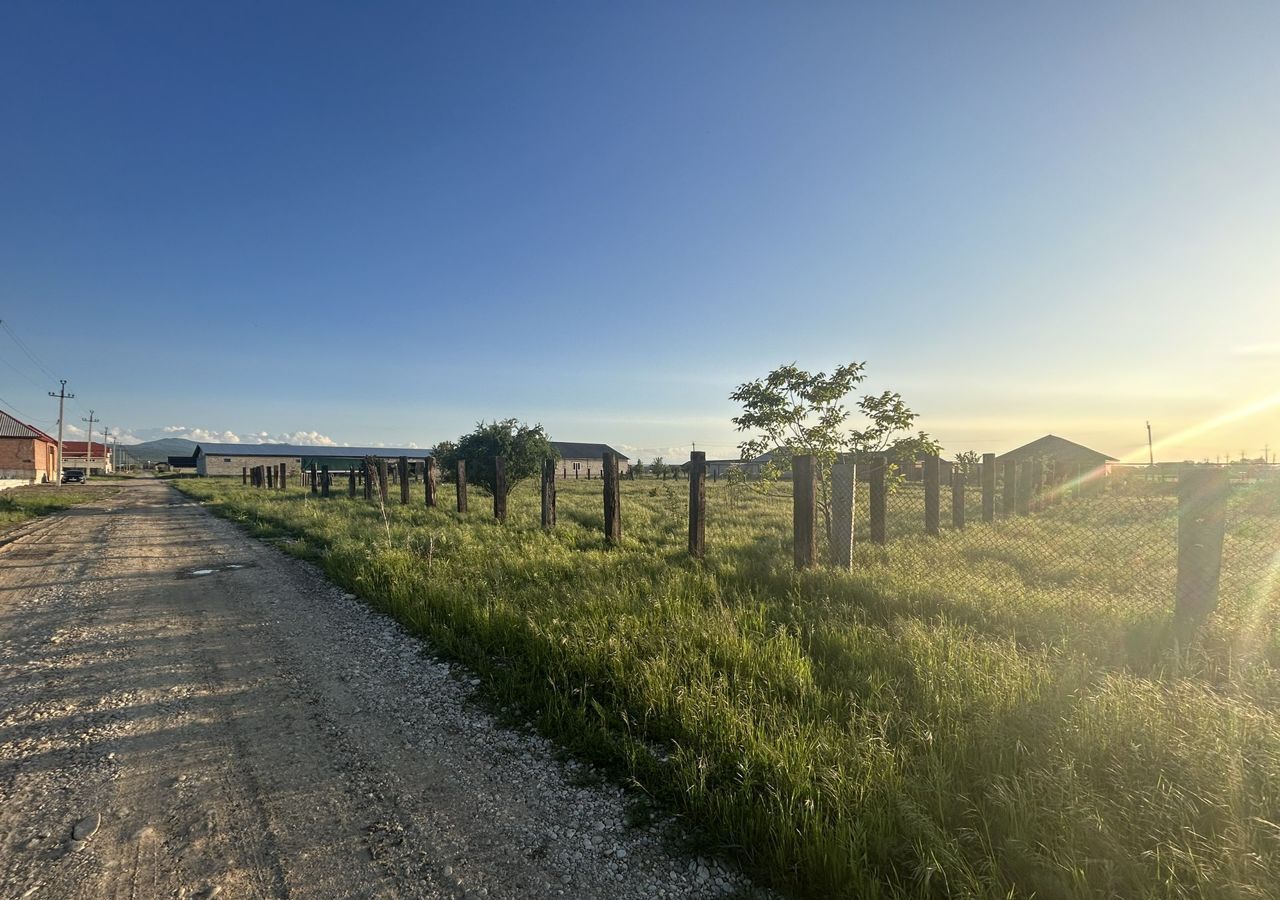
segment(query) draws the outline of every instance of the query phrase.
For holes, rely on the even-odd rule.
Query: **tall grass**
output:
[[[113,486],[109,488],[75,487],[39,485],[13,488],[0,492],[0,530],[4,530],[33,518],[64,510],[77,505],[114,494],[119,489]]]
[[[623,481],[624,544],[613,551],[603,545],[599,481],[560,484],[560,527],[551,535],[538,529],[536,489],[523,484],[512,494],[508,524],[499,527],[473,497],[473,513],[390,506],[288,492],[257,491],[219,480],[190,480],[176,485],[257,534],[321,565],[328,574],[477,670],[494,699],[510,704],[575,752],[618,771],[719,849],[774,885],[810,897],[1280,897],[1280,733],[1272,659],[1266,651],[1226,662],[1208,649],[1137,671],[1125,660],[1152,633],[1123,606],[1038,571],[1035,559],[984,560],[964,533],[934,541],[931,557],[868,547],[854,572],[790,571],[786,498],[710,488],[707,563],[693,563],[684,556],[684,482]],[[965,591],[937,588],[940,570],[969,565]],[[1064,605],[1054,589],[1077,593]]]

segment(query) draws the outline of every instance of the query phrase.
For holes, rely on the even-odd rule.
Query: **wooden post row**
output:
[[[543,461],[541,476],[541,524],[543,529],[550,530],[556,527],[556,510],[555,459],[548,458]]]
[[[922,462],[922,477],[924,485],[924,521],[926,535],[937,536],[940,530],[940,458],[936,456],[926,456]]]
[[[689,510],[688,548],[691,556],[696,559],[705,558],[706,456],[705,451],[692,451],[690,459]]]
[[[793,522],[794,560],[797,570],[812,567],[816,561],[816,470],[814,457],[808,454],[793,457]]]
[[[498,455],[494,460],[495,473],[493,502],[494,516],[500,523],[505,523],[507,516],[507,482],[505,468],[505,459]]]
[[[611,545],[618,545],[621,540],[621,528],[619,475],[619,465],[617,455],[609,451],[604,451],[603,458],[604,527],[606,541]]]
[[[994,453],[984,453],[982,459],[982,518],[984,522],[989,523],[993,522],[995,517],[995,502],[996,468]]]
[[[425,503],[428,508],[435,508],[438,503],[437,491],[438,487],[438,466],[435,457],[427,457],[424,461],[424,472],[423,476]]]
[[[836,566],[847,570],[852,567],[852,554],[854,542],[854,513],[856,497],[856,467],[854,463],[842,462],[834,465],[832,469],[831,514],[832,563]]]

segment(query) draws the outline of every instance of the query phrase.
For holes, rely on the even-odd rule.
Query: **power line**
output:
[[[37,359],[35,355],[30,349],[17,335],[5,320],[0,319],[0,326],[10,337],[14,342],[32,362],[38,368],[54,383],[60,380],[45,366]]]

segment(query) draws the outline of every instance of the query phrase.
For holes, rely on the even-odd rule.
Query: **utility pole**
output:
[[[58,430],[58,443],[57,466],[54,483],[60,487],[62,483],[63,443],[64,405],[66,399],[72,399],[76,395],[65,393],[66,379],[60,379],[60,389],[59,393],[48,392],[50,397],[57,397],[59,401]]]
[[[1148,439],[1149,455],[1149,466],[1154,469],[1154,461],[1153,448],[1151,424],[1147,419],[1146,426]]]
[[[93,424],[95,420],[94,415],[94,410],[91,409],[87,419],[82,417],[82,421],[87,422],[89,426],[88,431],[88,435],[86,449],[86,454],[89,464],[85,473],[87,479],[90,474],[92,458],[92,436]]]
[[[104,426],[103,431],[104,454],[103,458],[104,468],[104,474],[108,474],[107,469],[107,464],[109,451],[110,428]]]

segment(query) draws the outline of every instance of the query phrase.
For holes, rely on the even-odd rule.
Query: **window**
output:
[[[227,457],[223,458],[223,461],[229,463],[232,461],[230,457]]]

